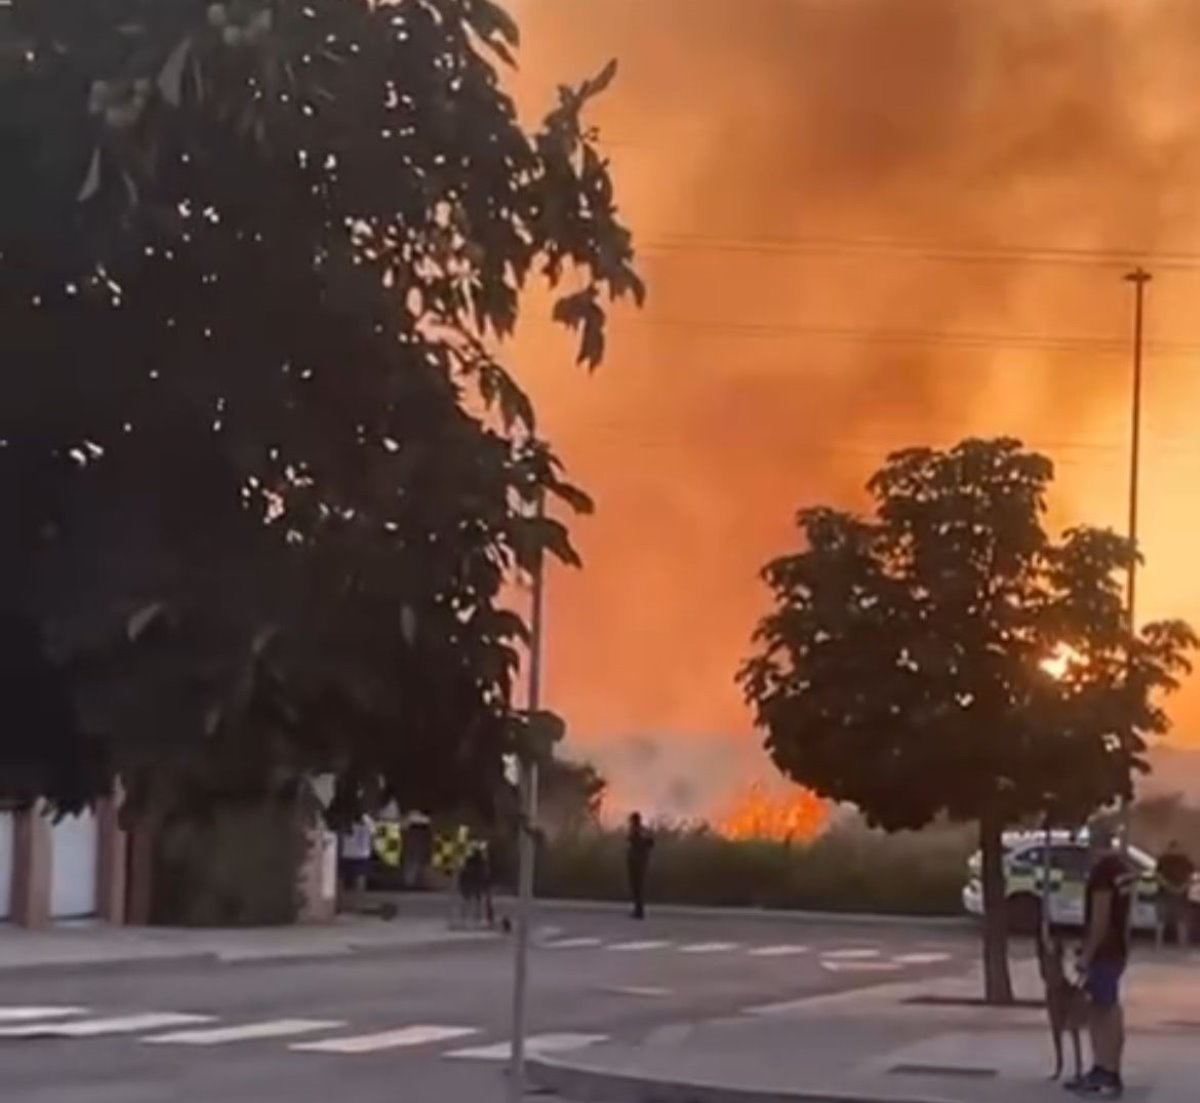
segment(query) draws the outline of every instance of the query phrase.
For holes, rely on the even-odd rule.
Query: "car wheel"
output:
[[[1042,920],[1042,902],[1035,896],[1027,894],[1019,894],[1006,899],[1006,912],[1008,927],[1011,933],[1022,936],[1032,936],[1037,934]]]

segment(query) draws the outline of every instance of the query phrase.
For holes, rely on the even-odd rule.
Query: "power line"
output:
[[[751,322],[657,317],[643,314],[621,315],[619,325],[684,330],[697,334],[714,334],[761,340],[788,340],[803,338],[840,343],[927,347],[940,346],[991,351],[1010,349],[1124,357],[1127,353],[1127,343],[1118,338],[1040,334],[931,330],[889,330],[856,326],[836,327],[780,322]],[[1159,342],[1146,342],[1146,352],[1161,357],[1200,357],[1200,342]],[[535,327],[559,328],[548,322],[534,322]]]
[[[608,437],[623,447],[655,449],[680,448],[696,444],[705,434],[649,435],[631,433],[616,423],[575,422],[572,426],[575,441]],[[1019,434],[1007,433],[1018,437],[1027,449],[1048,454],[1057,464],[1084,465],[1092,462],[1087,456],[1112,455],[1114,459],[1123,459],[1126,444],[1116,441],[1109,443],[1100,441],[1025,439]],[[912,446],[895,440],[859,440],[840,443],[808,444],[788,450],[788,456],[829,454],[884,458],[887,454]],[[897,433],[926,434],[919,446],[936,447],[969,436],[990,436],[995,434],[961,428],[953,430],[944,423],[896,427]],[[1172,457],[1200,460],[1200,446],[1190,442],[1158,439],[1150,451]],[[1057,460],[1056,454],[1075,453],[1079,458]],[[747,448],[755,442],[748,438],[741,447]]]
[[[722,237],[685,234],[669,234],[634,243],[640,252],[679,252],[742,253],[754,255],[840,255],[867,256],[890,255],[912,259],[945,262],[1012,265],[1064,265],[1089,267],[1124,268],[1136,263],[1152,263],[1155,268],[1200,272],[1200,253],[1181,251],[1164,252],[1074,247],[994,245],[951,245],[929,241],[875,238],[831,237],[761,238]]]

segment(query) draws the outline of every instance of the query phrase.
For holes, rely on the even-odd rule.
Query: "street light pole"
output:
[[[524,1097],[526,1016],[528,979],[528,952],[533,903],[535,848],[534,826],[536,822],[538,802],[538,769],[536,760],[527,748],[519,759],[518,894],[514,947],[514,976],[511,1033],[511,1053],[508,1083],[508,1103],[521,1103]],[[538,545],[532,579],[527,714],[531,719],[540,707],[544,592],[544,558],[542,550]],[[545,515],[545,492],[539,487],[534,516],[540,521]]]
[[[1132,555],[1128,569],[1126,597],[1127,628],[1131,639],[1136,631],[1136,617],[1141,449],[1145,292],[1153,276],[1140,266],[1123,278],[1134,286],[1131,417],[1128,507],[1128,533]],[[1128,857],[1132,819],[1132,796],[1125,801],[1122,852]],[[1137,900],[1136,886],[1129,911],[1129,920],[1131,924]],[[1127,738],[1132,742],[1133,731],[1128,731]]]

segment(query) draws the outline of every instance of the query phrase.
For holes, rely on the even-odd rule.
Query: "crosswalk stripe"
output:
[[[571,1051],[600,1043],[607,1040],[607,1035],[564,1033],[529,1036],[525,1042],[525,1050],[527,1054],[542,1055]],[[510,1040],[499,1044],[450,1051],[444,1055],[452,1059],[500,1061],[508,1060],[513,1052]]]
[[[11,1006],[9,1007],[0,1007],[0,1023],[21,1023],[36,1020],[67,1018],[85,1013],[87,1009],[79,1007]]]
[[[323,1030],[337,1029],[346,1026],[343,1021],[299,1019],[280,1019],[233,1026],[194,1030],[178,1031],[142,1039],[146,1044],[173,1044],[202,1046],[291,1036]]]
[[[587,937],[577,937],[553,940],[542,944],[542,948],[556,950],[581,949],[601,946],[601,938]]]
[[[893,960],[899,964],[910,965],[922,965],[942,963],[951,959],[951,954],[942,952],[924,952],[922,953],[911,953],[897,956]]]
[[[738,948],[739,944],[734,942],[703,942],[681,946],[679,952],[691,954],[706,954],[732,951]]]
[[[610,952],[641,952],[668,947],[670,943],[664,940],[637,940],[612,944],[607,947]]]
[[[359,1054],[391,1049],[413,1047],[464,1038],[479,1033],[476,1028],[430,1025],[416,1025],[372,1034],[337,1038],[314,1042],[292,1044],[288,1048],[293,1051],[343,1054]]]
[[[882,961],[870,961],[858,960],[836,961],[822,960],[821,965],[825,970],[832,972],[890,972],[897,971],[902,967],[894,962]]]
[[[750,951],[750,956],[767,957],[778,957],[808,953],[811,947],[803,945],[780,944],[755,948]]]
[[[822,953],[822,958],[828,960],[844,961],[872,959],[880,957],[880,950],[872,948],[857,948],[855,949],[845,949],[833,950]]]
[[[57,1037],[68,1038],[88,1037],[115,1034],[126,1034],[172,1027],[212,1022],[213,1016],[165,1012],[115,1016],[57,1023],[37,1023],[18,1026],[0,1027],[0,1037],[15,1038]]]

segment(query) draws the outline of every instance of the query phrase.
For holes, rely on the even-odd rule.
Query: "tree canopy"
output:
[[[523,723],[511,700],[524,623],[501,602],[506,579],[550,554],[578,563],[563,523],[531,509],[541,494],[574,510],[591,508],[540,435],[531,404],[498,355],[531,277],[563,286],[554,318],[579,332],[579,361],[593,368],[603,356],[606,301],[643,295],[609,175],[581,113],[614,77],[614,66],[570,89],[532,131],[523,127],[501,79],[519,44],[515,23],[491,0],[267,2],[15,0],[0,31],[0,353],[0,486],[10,510],[0,541],[0,607],[36,626],[34,638],[73,691],[76,746],[89,749],[90,781],[63,788],[58,753],[22,765],[25,786],[72,808],[121,776],[135,804],[265,791],[308,770],[334,770],[343,783],[334,811],[348,814],[364,782],[377,776],[403,805],[488,802]],[[0,764],[20,757],[10,735],[0,742]]]
[[[829,508],[805,509],[798,517],[802,548],[769,563],[763,572],[773,600],[755,635],[755,652],[739,675],[772,759],[784,774],[824,796],[857,805],[872,822],[890,830],[922,827],[938,816],[982,821],[988,858],[995,856],[1001,827],[1035,813],[1078,823],[1099,807],[1132,794],[1132,775],[1145,768],[1146,741],[1168,730],[1160,694],[1174,689],[1196,639],[1185,624],[1174,620],[1130,630],[1121,583],[1136,553],[1128,540],[1111,532],[1080,526],[1053,541],[1043,524],[1053,464],[1010,439],[968,440],[948,450],[916,448],[893,454],[868,483],[874,509],[866,518]]]

